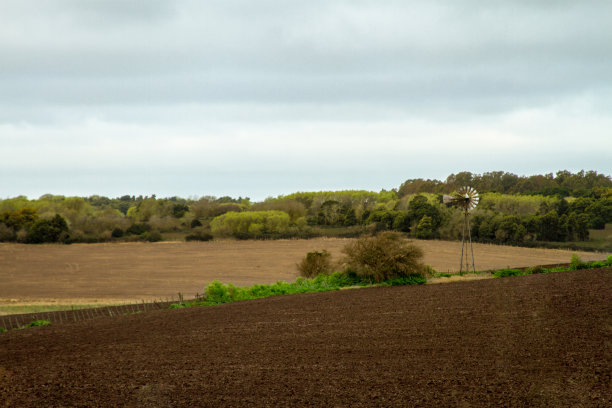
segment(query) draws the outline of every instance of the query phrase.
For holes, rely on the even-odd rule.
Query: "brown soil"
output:
[[[610,370],[612,366],[611,347],[612,315],[610,307],[612,268],[413,287],[387,287],[278,297],[200,308],[155,311],[134,315],[92,320],[0,333],[0,406],[17,407],[65,406],[110,407],[246,407],[250,406],[393,407],[603,407],[612,404]]]
[[[309,251],[328,249],[336,260],[341,257],[341,250],[349,240],[345,239],[313,239],[308,240],[250,241],[235,241],[102,244],[42,245],[0,244],[0,304],[29,304],[47,299],[49,303],[89,303],[163,298],[175,296],[180,292],[190,297],[203,290],[205,284],[215,279],[240,285],[274,282],[278,280],[293,281],[297,275],[296,265]],[[557,250],[536,249],[474,244],[476,267],[482,270],[568,262],[573,252]],[[415,241],[425,252],[424,262],[441,272],[457,271],[460,244],[456,242],[434,241]],[[603,254],[577,252],[586,261],[606,258]]]

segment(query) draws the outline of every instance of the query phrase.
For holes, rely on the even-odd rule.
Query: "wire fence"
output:
[[[82,308],[52,311],[25,313],[6,315],[0,316],[0,329],[11,330],[20,328],[33,322],[39,320],[45,320],[51,322],[52,325],[68,323],[101,318],[105,318],[123,316],[157,310],[168,309],[170,305],[176,303],[184,301],[182,295],[179,295],[179,299],[161,299],[158,301],[145,301],[115,305],[109,305],[101,307]]]

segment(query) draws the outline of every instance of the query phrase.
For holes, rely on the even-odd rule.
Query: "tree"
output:
[[[35,243],[56,242],[60,241],[60,238],[64,238],[67,234],[68,230],[68,225],[65,219],[58,214],[57,214],[50,220],[39,219],[33,224],[27,234],[26,239],[26,243]]]
[[[426,197],[421,195],[416,195],[409,204],[407,215],[413,223],[418,224],[425,215],[431,217],[432,231],[435,234],[442,223],[442,214],[439,208],[429,203]]]
[[[557,212],[553,210],[544,215],[539,217],[538,222],[539,232],[538,236],[538,240],[545,241],[564,241],[567,235],[567,231],[564,227]]]
[[[415,236],[420,239],[429,239],[433,237],[433,228],[432,221],[431,217],[426,215],[421,218],[415,230]]]
[[[172,215],[176,218],[181,218],[189,211],[189,207],[188,205],[179,203],[180,204],[174,204],[172,207]]]

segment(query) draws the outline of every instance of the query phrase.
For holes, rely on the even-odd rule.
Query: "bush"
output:
[[[129,235],[140,235],[151,230],[152,228],[149,224],[145,223],[135,223],[129,227],[125,232]]]
[[[153,231],[147,232],[141,235],[141,237],[144,241],[153,242],[158,242],[163,240],[163,238],[160,232],[155,230]]]
[[[571,258],[570,265],[570,269],[573,270],[583,269],[587,266],[578,255],[574,254],[573,254]]]
[[[330,272],[331,262],[331,254],[327,250],[308,252],[301,262],[296,264],[301,276],[308,278],[314,277],[320,274],[327,274]]]
[[[385,232],[373,237],[362,237],[350,243],[344,247],[342,252],[346,255],[346,263],[350,272],[360,278],[379,282],[416,274],[423,275],[426,266],[421,263],[423,255],[422,249],[406,241],[399,233],[391,232]]]
[[[33,224],[27,234],[26,239],[26,243],[34,243],[57,242],[63,238],[67,238],[68,226],[66,220],[58,214],[57,214],[50,220],[39,219]]]
[[[501,269],[494,272],[493,275],[498,278],[504,277],[519,276],[525,274],[519,269],[511,269],[507,268],[509,269]]]
[[[213,237],[210,233],[203,230],[197,230],[192,233],[188,235],[185,237],[185,241],[209,241],[213,239]]]
[[[120,228],[117,227],[113,229],[111,235],[114,238],[118,238],[123,237],[124,233],[124,231]]]
[[[545,269],[541,266],[536,266],[529,268],[525,271],[529,274],[540,274],[545,273]]]
[[[11,228],[10,228],[3,223],[0,222],[0,242],[13,241],[16,239],[16,235],[15,231]]]

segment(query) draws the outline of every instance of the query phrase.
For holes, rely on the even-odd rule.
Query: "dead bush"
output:
[[[308,278],[315,277],[320,274],[328,274],[331,270],[331,254],[325,250],[309,252],[307,254],[297,266],[301,276]]]
[[[385,232],[375,236],[359,238],[345,246],[342,251],[346,256],[345,260],[349,273],[353,273],[361,278],[379,282],[416,274],[422,275],[426,272],[425,265],[421,262],[423,255],[423,250],[403,238],[400,233],[390,232]]]

